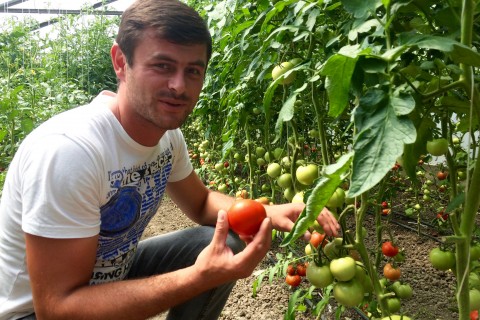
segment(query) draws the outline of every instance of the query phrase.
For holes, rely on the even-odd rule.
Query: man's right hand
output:
[[[227,214],[224,210],[219,210],[215,232],[211,242],[200,254],[197,259],[194,267],[214,281],[218,281],[218,285],[247,277],[251,275],[256,267],[263,259],[270,248],[271,240],[272,224],[270,218],[266,218],[262,223],[258,233],[251,239],[245,239],[248,243],[244,250],[238,254],[234,255],[231,249],[227,246],[226,241],[229,229]]]

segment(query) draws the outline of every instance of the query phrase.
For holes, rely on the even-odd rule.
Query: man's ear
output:
[[[117,77],[122,82],[125,78],[125,74],[127,65],[126,58],[119,46],[116,42],[112,45],[112,46],[110,51],[113,67]]]

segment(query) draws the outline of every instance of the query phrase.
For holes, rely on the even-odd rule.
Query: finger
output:
[[[254,263],[255,265],[262,260],[266,253],[269,249],[271,244],[271,240],[272,224],[270,218],[266,218],[262,223],[258,232],[257,233],[242,252],[238,254],[239,258],[246,259],[244,258],[248,257],[247,261]]]
[[[212,244],[222,246],[224,246],[228,235],[229,227],[226,211],[222,210],[219,210],[217,217],[217,222],[215,227],[215,231],[214,235],[212,239]]]

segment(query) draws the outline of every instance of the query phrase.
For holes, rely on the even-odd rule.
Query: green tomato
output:
[[[260,157],[261,158],[257,158],[256,163],[257,161],[257,165],[261,167],[262,166],[266,164],[266,163],[265,159],[264,159]]]
[[[389,312],[393,313],[399,311],[401,307],[401,304],[399,299],[397,298],[388,298],[387,301],[387,307],[389,311]]]
[[[284,77],[284,74],[295,66],[293,63],[289,62],[283,62],[279,65],[276,65],[272,71],[272,78],[275,82],[278,78],[282,76],[284,78],[280,80],[279,79],[279,83],[283,85],[289,84],[294,81],[296,76],[295,72],[291,72],[287,77]]]
[[[224,167],[223,163],[219,163],[215,164],[215,170],[220,172]]]
[[[455,265],[455,256],[453,252],[449,251],[444,251],[437,247],[433,249],[432,249],[429,254],[429,259],[435,269],[442,270],[444,271],[453,268]]]
[[[284,190],[284,194],[283,192],[285,198],[290,202],[292,201],[295,195],[295,193],[294,189],[289,187]]]
[[[262,184],[261,188],[262,192],[267,192],[271,191],[271,186],[268,184]]]
[[[426,147],[427,151],[434,156],[440,156],[446,154],[448,151],[448,142],[445,138],[441,138],[439,139],[435,139],[431,141],[428,141]]]
[[[308,256],[312,255],[313,253],[312,245],[309,242],[305,247],[305,254]]]
[[[361,283],[364,283],[367,276],[365,269],[361,266],[360,265],[356,265],[355,279]]]
[[[358,281],[354,280],[343,282],[343,281],[335,283],[333,290],[333,295],[337,302],[347,307],[353,307],[358,305],[363,300],[364,294],[364,290],[362,286]]]
[[[469,277],[469,287],[473,289],[473,288],[478,289],[480,289],[480,277],[477,273],[473,272],[470,272]]]
[[[318,178],[319,174],[318,173],[318,166],[314,164],[309,164],[305,166],[299,166],[296,171],[296,177],[297,179],[301,184],[309,186],[309,185],[313,184],[314,180]]]
[[[469,292],[470,310],[471,311],[480,309],[480,291],[477,289],[471,289]]]
[[[306,276],[309,282],[313,285],[318,288],[324,288],[333,283],[334,278],[332,274],[328,265],[318,266],[314,263],[309,263],[306,272]]]
[[[256,152],[257,157],[262,157],[264,156],[266,151],[265,148],[261,147],[256,147],[255,154]]]
[[[470,260],[473,261],[480,259],[480,244],[476,243],[477,244],[472,244],[470,247]]]
[[[273,152],[273,155],[276,160],[278,160],[283,156],[284,152],[285,151],[281,148],[275,148]]]
[[[270,163],[267,168],[267,172],[268,176],[274,179],[280,176],[281,174],[281,168],[280,164],[276,163]]]
[[[227,184],[220,184],[218,188],[218,192],[219,191],[223,193],[227,193],[228,189],[229,188],[225,185]]]
[[[293,198],[292,198],[291,202],[294,203],[304,203],[303,198],[304,200],[304,192],[298,192],[298,194],[297,192]]]
[[[348,256],[341,258],[335,259],[330,262],[330,269],[333,275],[337,280],[342,281],[348,281],[354,278],[356,271],[356,264],[354,259]]]
[[[408,299],[412,297],[413,295],[413,290],[410,285],[406,284],[402,284],[398,281],[395,281],[392,285],[392,289],[397,297],[401,299]],[[391,311],[394,312],[396,311]]]
[[[319,134],[318,130],[314,129],[313,129],[309,131],[308,134],[310,138],[319,138]]]
[[[342,206],[344,204],[345,200],[345,193],[343,189],[341,188],[337,188],[331,197],[328,201],[326,205],[327,207],[332,208],[338,208]]]
[[[282,188],[287,189],[285,188],[290,188],[292,185],[292,177],[290,173],[285,173],[281,175],[280,175],[277,180],[277,184]],[[291,201],[291,200],[292,199],[288,200]],[[292,197],[293,198],[294,194]]]

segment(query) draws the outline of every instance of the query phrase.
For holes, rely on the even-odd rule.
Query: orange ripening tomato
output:
[[[401,272],[400,268],[396,268],[394,267],[389,263],[387,263],[384,267],[383,271],[385,278],[390,279],[388,280],[394,281],[398,280],[401,276]]]
[[[250,236],[255,235],[258,231],[262,222],[266,217],[266,211],[263,205],[259,202],[254,200],[248,199],[237,199],[227,212],[228,220],[231,229],[240,235],[245,236]]]
[[[311,234],[310,243],[311,244],[316,248],[324,241],[325,235],[326,234],[322,234],[316,231],[315,231]]]

